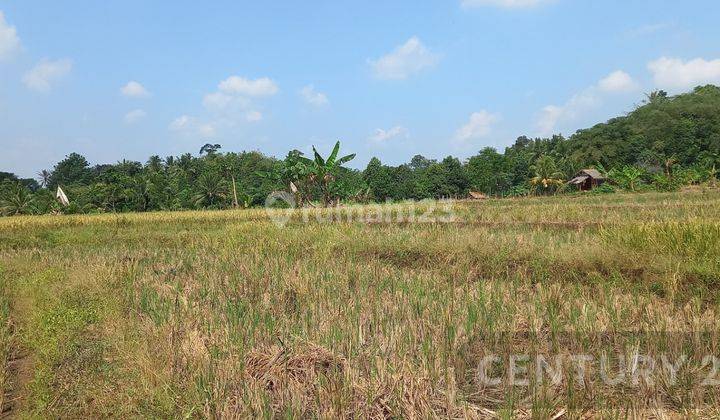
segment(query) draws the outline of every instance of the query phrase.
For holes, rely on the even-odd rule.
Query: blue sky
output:
[[[703,83],[720,83],[720,1],[603,0],[497,0],[375,1],[256,2],[244,1],[38,1],[0,1],[0,169],[31,177],[75,150],[94,163],[114,162],[123,158],[145,161],[149,155],[195,153],[206,140],[222,144],[224,151],[258,150],[281,158],[292,147],[307,151],[312,144],[328,150],[337,138],[343,141],[345,151],[359,153],[353,166],[362,168],[373,155],[390,164],[404,163],[417,153],[438,159],[450,154],[466,158],[486,146],[502,148],[521,135],[567,134],[631,110],[647,92],[660,87],[676,94]]]

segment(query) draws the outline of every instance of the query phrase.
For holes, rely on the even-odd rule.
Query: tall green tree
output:
[[[501,154],[494,149],[489,147],[483,149],[477,155],[473,156],[468,160],[467,167],[468,176],[473,189],[491,195],[500,195],[510,187],[511,183],[507,159]]]
[[[388,167],[384,166],[378,158],[373,157],[368,164],[363,172],[363,179],[370,189],[370,192],[376,201],[383,201],[393,198],[393,179]]]
[[[85,157],[77,153],[72,153],[55,165],[48,180],[48,187],[53,190],[59,185],[67,186],[72,185],[86,185],[92,181],[92,171],[90,170],[88,162]]]

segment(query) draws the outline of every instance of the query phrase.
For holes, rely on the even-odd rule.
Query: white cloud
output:
[[[563,106],[549,105],[544,107],[541,111],[537,121],[538,134],[542,136],[547,136],[555,133],[558,124],[562,122],[572,121],[584,113],[594,108],[600,104],[602,100],[599,94],[600,90],[595,86],[591,86],[583,91],[574,95]]]
[[[639,86],[630,75],[623,71],[617,70],[598,82],[598,88],[603,91],[611,93],[618,92],[629,92],[637,90]]]
[[[376,77],[385,80],[402,80],[413,74],[435,65],[439,62],[440,56],[432,52],[422,44],[420,40],[416,37],[412,37],[405,43],[399,46],[390,53],[383,56],[376,60],[368,60]]]
[[[257,122],[262,120],[263,118],[263,114],[258,111],[248,111],[245,115],[246,120],[249,122]]]
[[[263,115],[257,108],[255,102],[260,100],[260,97],[267,97],[276,94],[279,90],[275,82],[266,77],[251,80],[237,76],[232,76],[218,83],[218,90],[207,94],[203,97],[202,104],[212,114],[204,122],[188,116],[181,116],[170,125],[171,130],[191,133],[205,137],[214,137],[219,129],[225,131],[236,127],[242,123],[255,123],[263,120]]]
[[[639,84],[629,75],[623,71],[618,70],[601,79],[597,84],[593,85],[574,95],[563,106],[553,105],[545,106],[539,113],[536,124],[539,136],[547,136],[555,133],[559,124],[577,119],[578,117],[602,104],[603,100],[606,95],[631,92],[639,89]]]
[[[327,97],[324,93],[317,92],[312,84],[304,87],[299,91],[300,95],[308,104],[316,106],[321,106],[326,105],[330,102]]]
[[[204,123],[200,122],[195,118],[187,115],[182,115],[171,122],[169,126],[170,130],[186,135],[206,137],[214,137],[216,134],[216,124],[212,122],[208,122]]]
[[[205,95],[203,99],[203,104],[207,109],[216,110],[221,110],[226,108],[232,101],[233,97],[224,93],[220,92],[216,92]]]
[[[218,83],[218,91],[207,94],[203,97],[203,106],[207,109],[214,112],[223,114],[227,117],[237,116],[243,116],[248,121],[257,121],[262,118],[260,114],[251,110],[253,103],[253,97],[264,97],[271,96],[277,93],[279,89],[275,83],[267,77],[251,80],[236,76],[232,76]]]
[[[2,11],[0,11],[0,61],[10,58],[15,53],[20,49],[20,41],[15,27],[8,24]]]
[[[551,2],[553,0],[461,0],[461,5],[466,8],[486,6],[491,6],[510,9],[515,9],[528,8]]]
[[[141,109],[137,109],[129,112],[124,116],[124,120],[126,124],[133,124],[140,121],[141,120],[146,117],[147,113],[143,110]]]
[[[537,121],[537,126],[539,134],[544,136],[552,134],[555,130],[558,123],[565,113],[565,108],[563,107],[552,105],[548,105],[542,109]]]
[[[218,87],[220,91],[229,94],[234,94],[251,97],[271,96],[276,94],[279,89],[275,82],[268,78],[264,77],[252,80],[237,76],[232,76],[219,83]]]
[[[369,140],[375,143],[384,143],[391,139],[398,138],[409,138],[409,130],[402,126],[396,126],[386,130],[379,128],[375,130],[374,134],[370,136]]]
[[[194,118],[190,117],[186,115],[182,115],[171,122],[169,129],[173,131],[183,131],[187,129],[194,124]]]
[[[68,59],[62,59],[55,61],[43,60],[23,76],[23,83],[30,89],[41,92],[46,92],[50,90],[53,83],[61,79],[71,71],[73,66],[72,61]]]
[[[121,88],[121,92],[123,96],[134,98],[141,98],[150,96],[150,94],[143,85],[138,82],[134,81],[129,81],[125,86]]]
[[[698,58],[688,61],[681,60],[683,59],[662,57],[648,64],[648,68],[653,75],[655,84],[661,88],[676,90],[683,90],[705,84],[720,84],[720,59],[708,61],[702,58]]]
[[[464,143],[470,140],[485,137],[490,133],[493,125],[500,119],[499,115],[491,113],[485,110],[483,110],[471,114],[469,120],[465,125],[458,129],[455,135],[455,140],[461,143]]]

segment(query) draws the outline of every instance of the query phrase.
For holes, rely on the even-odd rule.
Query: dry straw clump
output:
[[[316,345],[305,343],[291,349],[279,346],[272,346],[251,352],[245,359],[245,372],[251,392],[268,398],[272,410],[279,413],[291,411],[304,416],[319,413],[342,418],[424,418],[431,414],[444,417],[463,417],[477,410],[468,405],[460,406],[453,398],[434,389],[432,381],[406,365],[396,367],[391,374],[384,372],[373,379],[354,368],[344,359]]]

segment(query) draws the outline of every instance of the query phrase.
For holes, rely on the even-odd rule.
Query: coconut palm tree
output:
[[[157,155],[152,155],[148,160],[146,166],[150,171],[155,172],[160,172],[162,168],[162,159]]]
[[[33,210],[34,199],[30,190],[20,183],[18,182],[9,182],[5,192],[0,200],[0,214],[9,216],[13,215],[30,214]]]
[[[47,170],[43,170],[38,173],[38,177],[40,181],[40,185],[44,188],[48,186],[50,180],[51,174],[52,173]]]
[[[196,188],[197,189],[193,200],[196,206],[201,207],[214,207],[222,203],[227,196],[228,192],[227,184],[223,178],[217,174],[209,172],[201,174],[197,181]]]
[[[558,187],[564,184],[564,174],[558,170],[557,165],[552,156],[542,155],[530,169],[535,173],[535,177],[531,178],[530,182],[536,190],[540,190],[544,193],[549,192]]]

